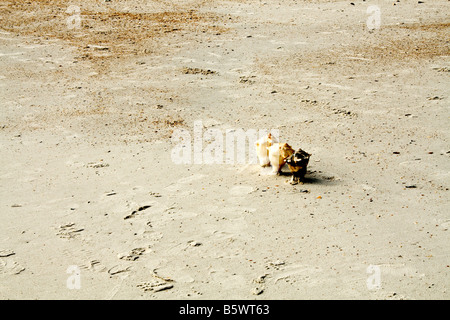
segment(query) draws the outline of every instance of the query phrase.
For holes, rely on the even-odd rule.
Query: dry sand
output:
[[[449,141],[450,1],[248,1],[242,0],[190,1],[41,1],[0,1],[0,145],[1,149],[0,224],[0,299],[449,299],[450,278],[449,229],[450,146]],[[181,128],[192,132],[196,120],[225,134],[227,129],[279,129],[280,139],[312,153],[306,183],[292,186],[289,175],[270,176],[256,164],[175,164],[170,153],[177,144],[170,137]],[[380,8],[380,29],[368,29],[369,5]],[[81,9],[66,13],[70,5]]]

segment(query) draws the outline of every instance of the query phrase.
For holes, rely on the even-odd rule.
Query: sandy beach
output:
[[[450,117],[450,1],[441,0],[338,1],[162,0],[0,1],[0,299],[235,299],[254,300],[277,299],[450,299],[450,273]],[[255,161],[253,133],[275,132],[279,141],[312,153],[304,183],[290,185],[291,174],[285,165],[282,175],[272,175]],[[227,136],[241,137],[244,131],[248,140],[229,144]]]

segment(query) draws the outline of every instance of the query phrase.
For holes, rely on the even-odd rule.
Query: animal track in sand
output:
[[[268,274],[267,274],[263,274],[263,275],[256,277],[258,278],[253,279],[252,283],[255,285],[252,289],[251,292],[253,295],[259,295],[263,293],[265,289],[266,276],[267,278]]]
[[[157,292],[167,290],[173,288],[173,284],[171,284],[175,281],[167,277],[165,277],[158,275],[154,270],[152,275],[153,277],[154,278],[149,281],[143,282],[137,285],[137,287],[141,288],[145,292],[150,291]]]
[[[89,260],[86,264],[81,266],[80,268],[83,269],[98,272],[103,272],[107,271],[107,267],[101,264],[101,262],[97,260]]]
[[[131,268],[131,266],[129,266],[115,265],[108,270],[108,274],[113,275],[115,275],[123,273],[129,272]]]
[[[118,258],[123,260],[134,261],[138,259],[141,255],[145,253],[147,249],[145,248],[135,248],[130,251],[131,252],[125,253],[120,253],[118,254]]]
[[[169,284],[165,282],[157,281],[152,281],[148,282],[144,282],[140,284],[137,285],[137,286],[146,292],[149,291],[157,292],[167,290],[173,288],[173,284]]]
[[[25,268],[23,267],[15,261],[10,259],[0,259],[0,274],[15,275],[19,274],[25,270]]]
[[[84,228],[79,228],[75,226],[75,223],[67,223],[67,224],[59,226],[58,229],[57,234],[60,238],[67,239],[72,239],[79,235],[82,230],[83,232]]]
[[[21,266],[14,260],[8,257],[15,255],[15,252],[9,249],[3,249],[1,250],[0,251],[0,257],[4,258],[9,258],[7,259],[2,259],[0,258],[0,274],[18,274],[25,270],[25,268]]]

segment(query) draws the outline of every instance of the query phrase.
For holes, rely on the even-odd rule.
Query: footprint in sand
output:
[[[142,283],[137,285],[137,287],[141,288],[144,292],[152,291],[154,292],[158,292],[166,290],[173,288],[173,284],[168,283],[163,281],[153,280],[151,281]]]
[[[174,280],[170,278],[166,277],[159,276],[154,270],[152,275],[153,277],[154,278],[149,281],[140,283],[136,286],[147,292],[150,291],[157,292],[172,289],[173,287]]]
[[[129,272],[131,270],[131,266],[117,265],[115,265],[108,270],[108,274],[113,275],[117,275]]]
[[[21,272],[25,270],[25,268],[23,267],[15,261],[11,259],[0,259],[0,274],[12,275],[16,275],[21,273]]]
[[[7,249],[3,249],[1,250],[0,251],[0,274],[7,274],[11,275],[14,274],[18,274],[25,270],[26,269],[21,266],[17,263],[17,262],[10,258],[8,257],[15,255],[15,252],[11,250]],[[9,259],[1,259],[3,258],[7,258]]]
[[[263,274],[254,279],[253,279],[252,283],[254,286],[251,291],[252,294],[255,295],[259,295],[263,293],[265,289],[266,283],[266,277],[269,275],[267,274]]]
[[[84,228],[82,228],[76,227],[75,223],[67,223],[67,224],[59,226],[57,229],[57,234],[60,238],[65,239],[72,239],[76,237],[80,234],[80,232],[84,230]]]
[[[130,261],[134,261],[138,259],[141,255],[145,253],[148,250],[145,248],[134,248],[129,252],[123,253],[119,253],[118,256],[119,259]]]
[[[105,272],[107,271],[107,267],[101,264],[101,262],[97,260],[90,260],[85,264],[80,267],[81,269],[98,272]]]

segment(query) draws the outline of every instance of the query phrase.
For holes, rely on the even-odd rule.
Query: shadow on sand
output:
[[[330,175],[327,175],[321,172],[313,171],[307,171],[307,172],[303,180],[303,184],[308,185],[306,184],[327,185],[335,185],[339,184],[335,177]],[[287,171],[281,171],[280,176],[290,177],[291,178],[292,177],[292,173]]]

